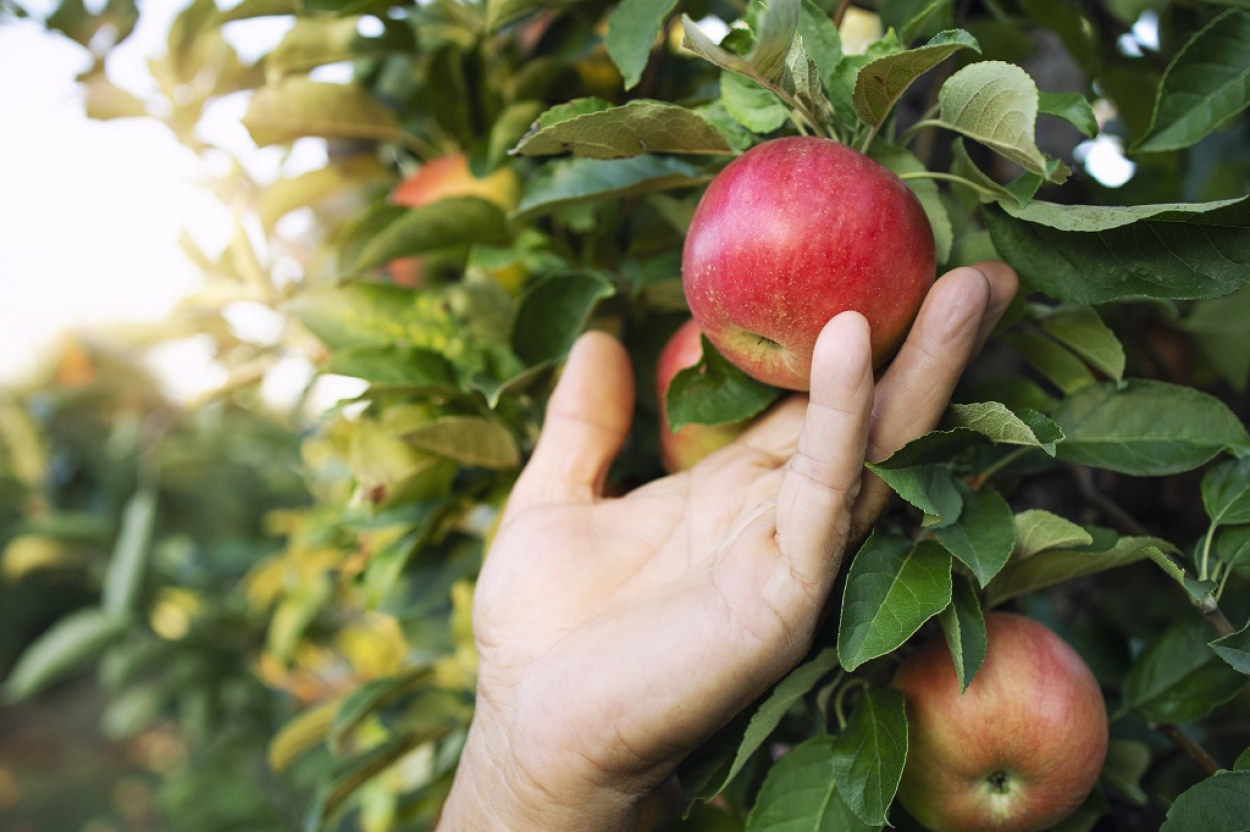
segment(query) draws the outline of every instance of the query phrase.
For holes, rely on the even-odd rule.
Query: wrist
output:
[[[574,765],[566,765],[556,759],[537,759],[516,746],[507,732],[494,729],[475,717],[437,828],[439,832],[476,832],[496,829],[511,832],[560,832],[565,829],[585,832],[633,832],[637,817],[637,801],[632,795],[592,782],[578,774]]]

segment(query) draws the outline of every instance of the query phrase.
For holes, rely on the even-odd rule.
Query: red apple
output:
[[[687,423],[675,433],[670,429],[665,404],[668,389],[674,376],[682,369],[697,365],[702,357],[701,332],[696,322],[691,320],[678,329],[665,346],[657,363],[656,377],[661,417],[661,459],[666,471],[673,472],[689,469],[709,454],[726,445],[742,432],[745,423],[712,426]]]
[[[416,172],[402,181],[391,194],[391,203],[410,207],[423,207],[444,198],[472,196],[495,203],[506,212],[515,208],[519,198],[519,181],[515,172],[509,167],[500,168],[484,178],[476,178],[469,168],[467,157],[459,153],[430,160],[421,165]]]
[[[898,798],[922,824],[937,832],[1034,832],[1047,829],[1076,810],[1093,787],[1105,761],[1108,739],[1106,707],[1098,683],[1079,655],[1049,628],[1031,619],[1006,612],[986,615],[988,647],[984,663],[962,696],[948,647],[941,636],[932,637],[904,661],[893,684],[906,695],[910,746]]]
[[[711,183],[696,209],[685,244],[682,269],[686,298],[695,319],[719,351],[747,373],[772,385],[806,391],[815,341],[824,325],[838,313],[852,309],[865,315],[870,325],[874,364],[885,364],[902,341],[936,275],[933,233],[918,199],[893,172],[842,144],[819,137],[789,137],[762,143],[729,164]]]

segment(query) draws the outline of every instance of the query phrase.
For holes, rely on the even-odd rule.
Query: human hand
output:
[[[945,274],[932,288],[902,349],[879,381],[874,383],[866,322],[858,313],[842,313],[826,326],[815,349],[810,397],[794,396],[775,407],[731,444],[688,471],[655,481],[617,499],[601,495],[606,473],[628,433],[635,385],[622,345],[602,333],[589,333],[576,343],[550,402],[541,438],[511,497],[477,586],[473,623],[480,653],[477,711],[440,829],[631,830],[637,806],[696,746],[775,683],[805,655],[849,543],[861,538],[889,500],[889,487],[863,469],[864,460],[878,461],[937,423],[969,359],[992,330],[1016,291],[1016,274],[1003,263],[985,262]]]

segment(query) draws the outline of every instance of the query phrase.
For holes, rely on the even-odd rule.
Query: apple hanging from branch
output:
[[[1035,620],[1008,612],[986,615],[987,649],[984,663],[963,693],[946,642],[940,635],[925,641],[901,666],[893,683],[906,697],[910,745],[898,797],[917,820],[935,832],[1041,832],[1074,812],[1093,788],[1102,768],[1109,743],[1106,705],[1095,677],[1079,655],[1053,631]]]
[[[819,137],[787,137],[759,144],[731,163],[710,183],[694,214],[684,246],[682,270],[685,296],[696,321],[719,351],[742,370],[765,383],[794,390],[807,390],[814,344],[825,323],[842,311],[857,310],[870,322],[874,364],[881,367],[899,346],[936,275],[934,233],[917,198],[892,171],[842,144]]]

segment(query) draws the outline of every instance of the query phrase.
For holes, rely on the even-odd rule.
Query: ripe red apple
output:
[[[674,376],[682,369],[697,365],[702,358],[701,332],[696,322],[691,320],[678,329],[667,343],[657,363],[656,378],[661,418],[660,442],[662,463],[667,471],[674,472],[689,469],[709,454],[726,445],[741,433],[745,423],[712,426],[695,424],[685,424],[675,433],[670,429],[665,403],[668,389]]]
[[[684,246],[682,271],[686,297],[692,313],[713,344],[730,360],[753,377],[780,387],[808,390],[811,359],[817,337],[827,321],[842,311],[855,310],[865,315],[870,325],[874,365],[887,362],[902,341],[936,275],[933,233],[918,199],[893,172],[844,145],[819,137],[789,137],[762,143],[729,164],[710,184],[695,212]]]
[[[1095,784],[1105,759],[1108,741],[1107,713],[1098,682],[1078,654],[1050,629],[1035,620],[1007,612],[986,615],[988,646],[984,663],[962,696],[948,648],[941,636],[932,637],[904,661],[893,684],[906,695],[910,746],[898,798],[922,824],[937,832],[1034,832],[1047,829],[1076,810]]]

